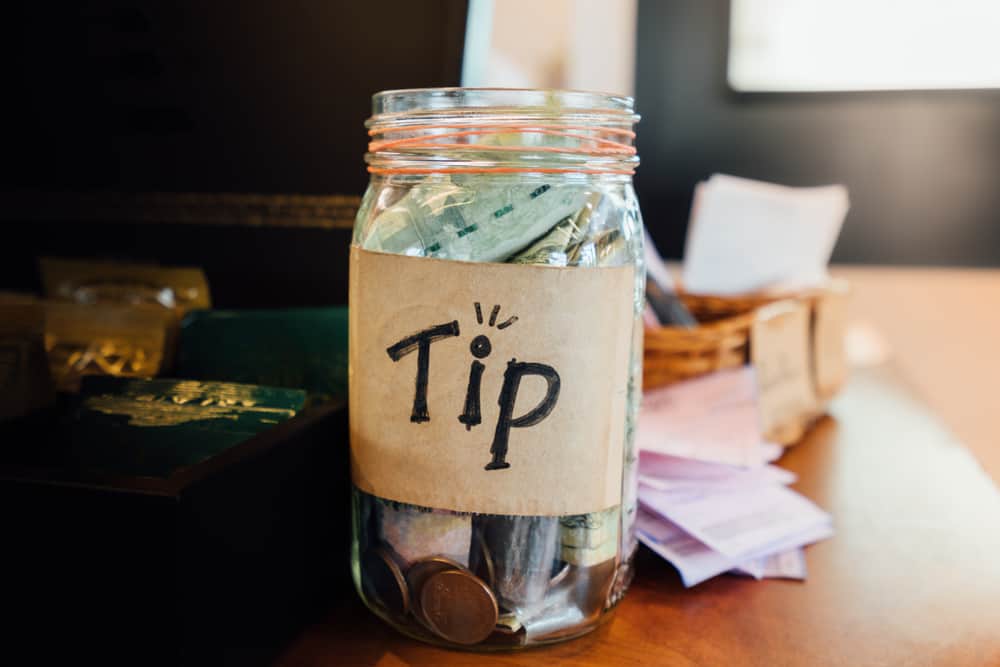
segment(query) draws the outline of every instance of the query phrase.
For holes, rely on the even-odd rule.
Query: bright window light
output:
[[[727,79],[734,90],[773,92],[1000,88],[1000,0],[732,0]]]

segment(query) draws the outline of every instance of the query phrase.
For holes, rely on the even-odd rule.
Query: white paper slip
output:
[[[644,229],[644,261],[647,274],[657,281],[664,290],[676,291],[675,282],[669,269],[658,252],[652,238],[649,234],[648,229]]]
[[[805,552],[800,548],[793,548],[768,556],[751,559],[735,567],[733,560],[713,550],[685,532],[675,524],[640,505],[636,519],[636,533],[639,540],[655,553],[669,562],[676,568],[684,585],[689,588],[721,574],[728,573],[749,576],[759,580],[766,578],[780,578],[806,580]],[[826,533],[833,532],[828,527]]]
[[[776,578],[800,580],[805,580],[807,576],[805,553],[802,548],[796,548],[749,561],[732,571],[736,574],[743,574],[757,579],[768,578]]]
[[[707,490],[716,489],[738,489],[775,484],[786,485],[794,483],[798,477],[793,473],[773,465],[767,465],[757,468],[742,468],[716,464],[646,451],[640,451],[639,464],[639,478],[641,482],[653,488],[661,490],[698,488]]]
[[[734,568],[734,561],[712,550],[680,529],[676,525],[652,512],[640,507],[637,513],[636,522],[637,538],[646,546],[673,565],[677,570],[685,587],[691,587]]]
[[[783,486],[767,486],[729,492],[714,492],[692,491],[686,494],[667,493],[641,485],[639,494],[640,502],[649,509],[670,520],[710,548],[738,562],[805,544],[800,536],[831,529],[832,521],[830,516],[806,498]]]
[[[791,289],[821,285],[828,279],[826,268],[849,206],[847,190],[841,185],[807,188],[796,188],[722,175],[714,175],[696,189],[685,249],[683,280],[685,290],[695,293],[714,294],[734,294],[779,287]]]
[[[756,383],[753,368],[747,367],[726,370],[645,392],[638,422],[637,443],[640,450],[736,466],[760,466],[763,462],[762,437],[756,399]]]
[[[780,459],[784,452],[784,447],[776,443],[769,442],[765,442],[761,444],[762,452],[762,458],[766,463],[771,463]]]

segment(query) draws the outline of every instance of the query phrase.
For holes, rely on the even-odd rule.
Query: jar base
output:
[[[471,645],[462,645],[447,641],[415,623],[401,623],[378,607],[363,599],[366,607],[395,631],[409,638],[435,647],[471,653],[486,653],[509,652],[542,647],[565,642],[580,638],[596,630],[614,619],[618,605],[610,607],[589,623],[568,629],[564,632],[550,634],[538,639],[528,640],[522,637],[521,641],[516,641],[517,634],[507,635],[511,641],[505,644],[499,637],[505,636],[498,632],[483,642]]]

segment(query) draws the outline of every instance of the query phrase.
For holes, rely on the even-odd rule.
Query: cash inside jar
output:
[[[631,558],[636,548],[633,527],[636,512],[634,430],[641,385],[641,317],[644,290],[641,219],[630,176],[637,162],[629,128],[637,120],[629,99],[589,94],[447,89],[440,91],[403,91],[375,96],[376,116],[367,123],[375,140],[366,159],[373,177],[358,214],[353,244],[364,251],[453,261],[575,268],[636,267],[629,322],[620,323],[631,335],[625,416],[612,430],[623,443],[620,504],[583,514],[531,515],[457,511],[394,500],[354,488],[355,581],[370,607],[399,630],[425,641],[447,645],[497,649],[535,645],[571,638],[592,630],[621,597],[631,578]],[[507,94],[545,100],[544,108],[463,111],[483,116],[480,124],[467,114],[444,119],[448,105],[474,104]],[[600,106],[594,114],[573,112],[559,105],[579,99]],[[477,319],[493,327],[497,312],[478,312]],[[509,115],[526,113],[508,132]]]
[[[465,645],[484,643],[510,647],[562,638],[565,634],[596,620],[610,603],[616,571],[620,532],[620,509],[616,507],[603,512],[570,516],[513,516],[457,513],[389,501],[355,490],[361,550],[361,579],[364,593],[386,615],[415,635]]]

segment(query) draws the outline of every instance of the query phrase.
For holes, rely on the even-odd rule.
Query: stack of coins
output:
[[[581,622],[596,617],[605,608],[618,561],[620,508],[589,514],[559,517],[482,515],[452,513],[388,501],[358,492],[359,514],[372,522],[364,526],[360,564],[362,590],[369,602],[419,636],[439,639],[452,644],[515,646],[558,638],[580,626]]]
[[[499,608],[496,597],[489,585],[458,562],[443,556],[429,556],[415,561],[405,568],[400,566],[401,558],[385,544],[367,550],[362,560],[364,593],[396,618],[411,616],[424,629],[449,642],[466,645],[476,644],[485,640],[496,630],[499,617]]]

